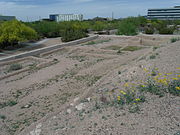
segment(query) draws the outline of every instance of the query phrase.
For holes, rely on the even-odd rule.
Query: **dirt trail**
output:
[[[19,134],[24,128],[41,119],[47,115],[62,110],[62,121],[61,122],[59,117],[57,123],[64,126],[55,129],[51,129],[47,128],[45,123],[58,116],[51,117],[45,120],[43,124],[38,122],[34,131],[32,130],[33,126],[26,130],[31,131],[31,135],[36,135],[45,134],[85,134],[83,129],[76,128],[72,125],[71,130],[67,130],[62,123],[64,120],[73,124],[81,126],[85,122],[78,122],[78,116],[76,120],[74,112],[69,116],[65,109],[64,111],[61,107],[69,106],[70,103],[74,102],[74,99],[79,98],[85,93],[93,95],[92,91],[87,90],[92,90],[96,93],[96,89],[106,86],[109,88],[114,87],[112,83],[119,83],[115,81],[117,71],[123,71],[131,67],[139,61],[151,53],[153,53],[153,45],[160,47],[159,42],[164,47],[169,42],[171,37],[167,38],[160,37],[155,39],[151,37],[147,39],[154,44],[152,45],[143,45],[140,40],[144,38],[144,42],[147,37],[143,35],[142,37],[137,36],[133,37],[121,37],[101,36],[92,43],[83,44],[71,47],[66,47],[58,51],[41,57],[41,59],[52,60],[57,61],[53,64],[43,68],[39,68],[33,67],[32,70],[25,72],[19,74],[0,81],[0,108],[1,112],[0,129],[2,135],[15,134],[13,133]],[[122,50],[128,46],[134,46],[139,47],[132,51],[124,51]],[[86,117],[85,126],[89,123]],[[0,72],[5,72],[7,66]],[[53,120],[52,124],[56,125],[55,120]],[[92,119],[96,119],[96,115]],[[72,121],[66,119],[72,119]],[[25,135],[25,132],[21,133]],[[58,130],[62,129],[62,131]]]

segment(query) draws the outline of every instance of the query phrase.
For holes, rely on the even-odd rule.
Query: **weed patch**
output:
[[[134,46],[128,46],[124,48],[120,51],[134,51],[142,49],[144,47]]]
[[[180,40],[180,37],[176,38],[172,38],[171,40],[171,43],[173,43]]]
[[[120,50],[122,47],[114,45],[110,46],[109,46],[103,49],[114,50]]]
[[[8,70],[8,72],[14,71],[22,69],[22,65],[20,64],[11,64]]]
[[[103,43],[108,42],[112,39],[107,39],[109,40],[104,40],[92,41],[88,42],[88,43],[82,45],[93,45]]]
[[[6,118],[6,116],[4,115],[0,115],[0,119],[5,120]]]
[[[75,78],[77,81],[86,82],[87,86],[91,86],[97,81],[101,78],[101,76],[97,76],[87,75],[82,76],[78,75],[80,76],[75,76]]]

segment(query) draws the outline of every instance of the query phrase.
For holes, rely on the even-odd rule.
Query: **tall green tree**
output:
[[[7,21],[1,24],[0,25],[0,48],[4,48],[8,46],[15,46],[19,43],[18,42],[22,41],[33,40],[37,39],[37,33],[32,28],[28,27],[24,24],[16,20],[12,20],[14,21]]]

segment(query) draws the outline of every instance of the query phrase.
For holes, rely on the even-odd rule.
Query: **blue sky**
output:
[[[13,15],[17,17],[17,19],[25,21],[30,21],[37,20],[40,18],[48,18],[49,14],[53,14],[62,13],[62,14],[71,13],[79,14],[79,13],[83,14],[85,19],[92,18],[97,16],[106,17],[111,17],[112,12],[114,12],[114,17],[117,18],[125,17],[130,16],[146,15],[147,13],[147,9],[150,8],[163,8],[172,7],[176,5],[180,5],[180,0],[126,0],[0,0],[0,14],[5,15]]]

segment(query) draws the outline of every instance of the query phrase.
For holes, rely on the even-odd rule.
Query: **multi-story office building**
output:
[[[66,21],[70,21],[75,20],[82,21],[83,19],[83,15],[81,14],[52,14],[54,15],[50,15],[50,20],[56,21],[57,22]]]
[[[16,19],[16,17],[14,16],[0,16],[0,21],[8,21]]]
[[[180,6],[176,6],[172,8],[153,9],[148,9],[148,13],[147,17],[148,19],[152,19],[167,20],[180,20]]]

